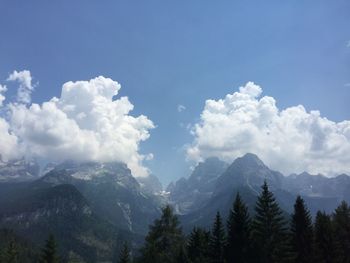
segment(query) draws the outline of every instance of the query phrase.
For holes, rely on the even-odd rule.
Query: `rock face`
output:
[[[222,193],[238,187],[239,186],[244,186],[249,188],[254,192],[259,193],[261,186],[266,180],[270,188],[275,189],[279,189],[281,188],[284,177],[281,173],[274,171],[270,170],[256,155],[248,153],[242,157],[236,159],[228,168],[218,179],[216,183],[215,191],[214,195],[219,195]]]
[[[37,162],[33,161],[26,161],[25,159],[13,160],[5,162],[0,159],[0,182],[19,182],[33,180],[38,178],[40,173],[40,167]]]
[[[211,197],[215,189],[216,182],[219,176],[224,172],[228,165],[216,158],[209,158],[199,164],[194,170],[190,177],[186,179],[182,178],[175,183],[169,185],[167,189],[170,194],[169,199],[171,203],[175,205],[176,209],[179,214],[186,214],[191,211],[195,210],[200,209],[203,204]]]
[[[157,177],[155,175],[151,174],[149,176],[145,177],[140,177],[136,178],[141,187],[142,190],[147,193],[152,194],[161,194],[162,190],[163,192],[163,187],[161,183]]]
[[[285,178],[284,182],[282,187],[287,190],[293,192],[297,193],[301,195],[313,197],[336,197],[340,203],[343,199],[344,200],[350,201],[350,177],[344,174],[332,178],[328,178],[322,175],[312,175],[305,172],[297,175],[293,174]]]
[[[144,191],[138,182],[132,175],[130,170],[125,164],[116,162],[112,163],[104,163],[90,162],[84,163],[66,162],[57,166],[43,177],[40,179],[41,183],[50,185],[71,184],[75,186],[89,202],[93,210],[102,218],[124,230],[139,234],[145,234],[148,230],[148,225],[159,215],[160,211],[161,197],[150,192]]]

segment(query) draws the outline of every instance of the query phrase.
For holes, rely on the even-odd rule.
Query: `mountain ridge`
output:
[[[309,205],[312,215],[314,215],[318,210],[330,212],[343,200],[350,202],[350,195],[348,190],[350,187],[350,177],[344,174],[331,178],[326,177],[321,175],[315,176],[305,173],[298,175],[285,176],[281,173],[270,169],[261,161],[257,155],[249,153],[236,159],[216,178],[216,182],[211,195],[207,195],[205,200],[203,200],[199,208],[191,210],[182,210],[179,214],[184,225],[188,230],[195,225],[207,226],[208,218],[214,218],[216,212],[219,211],[225,216],[230,209],[235,195],[238,191],[246,201],[251,213],[254,213],[255,201],[261,190],[261,186],[265,180],[275,195],[277,200],[286,214],[291,213],[291,209],[297,195],[303,196]],[[180,178],[177,183],[173,184],[172,188],[181,187],[188,182],[185,178]],[[176,208],[178,199],[170,200]],[[181,203],[190,203],[194,201],[181,199]],[[305,185],[310,185],[309,180],[313,186],[311,192]],[[298,183],[299,177],[307,178],[302,182]],[[187,193],[186,197],[191,198],[191,194]],[[170,192],[170,198],[174,197]]]
[[[254,154],[247,154],[236,159],[230,165],[216,158],[209,158],[198,164],[189,177],[182,178],[167,187],[168,194],[164,194],[158,179],[154,176],[147,178],[135,178],[125,164],[116,162],[110,163],[67,161],[50,167],[45,175],[35,180],[0,182],[0,227],[11,227],[27,238],[35,242],[42,241],[52,225],[56,224],[57,228],[65,228],[65,224],[71,228],[72,238],[77,245],[64,246],[65,251],[80,257],[83,252],[89,257],[101,259],[110,257],[116,240],[129,240],[134,248],[141,243],[150,223],[160,215],[161,208],[168,203],[173,206],[187,232],[195,226],[209,227],[217,211],[225,218],[232,205],[235,196],[238,191],[253,215],[254,207],[264,181],[268,183],[286,216],[290,213],[297,195],[301,195],[305,200],[313,215],[319,210],[331,211],[344,199],[350,203],[350,177],[344,174],[331,178],[320,175],[311,175],[305,172],[286,176],[269,168]],[[25,230],[26,221],[30,231],[39,232],[31,238]],[[65,238],[57,230],[53,230],[61,240]],[[67,223],[70,219],[72,224]]]

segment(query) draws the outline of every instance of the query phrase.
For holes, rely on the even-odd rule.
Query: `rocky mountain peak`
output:
[[[241,187],[246,187],[253,190],[255,192],[260,192],[260,187],[266,179],[271,188],[279,188],[282,182],[283,176],[281,173],[271,170],[261,161],[257,155],[250,153],[248,153],[243,156],[236,159],[218,179],[215,190],[215,194],[219,194],[223,192],[229,191],[234,188]]]
[[[256,155],[252,153],[248,153],[243,156],[236,159],[232,164],[233,165],[238,166],[249,167],[250,169],[257,168],[267,168],[266,166],[260,158]]]

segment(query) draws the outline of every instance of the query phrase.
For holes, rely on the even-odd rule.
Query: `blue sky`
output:
[[[206,100],[224,98],[226,94],[232,93],[250,80],[262,86],[265,95],[274,96],[280,109],[301,104],[308,110],[319,110],[323,116],[337,122],[350,119],[350,46],[350,1],[342,1],[18,1],[1,1],[0,30],[1,34],[0,49],[0,78],[4,81],[13,70],[30,70],[35,82],[40,82],[32,96],[33,102],[40,103],[60,94],[62,84],[67,81],[88,80],[100,75],[114,79],[122,85],[120,94],[128,97],[135,107],[132,115],[145,114],[158,126],[151,131],[151,138],[141,144],[141,151],[154,153],[154,159],[146,164],[164,183],[189,173],[189,164],[185,159],[184,145],[192,142],[193,137],[184,126],[198,122]],[[176,110],[179,103],[187,108],[180,113]]]

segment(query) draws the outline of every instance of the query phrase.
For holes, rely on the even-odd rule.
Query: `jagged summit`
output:
[[[188,180],[191,181],[202,181],[206,182],[211,179],[216,178],[223,172],[223,170],[227,168],[228,164],[220,160],[219,158],[215,157],[209,157],[202,162],[198,163]]]
[[[266,179],[271,188],[280,188],[283,176],[281,173],[271,170],[265,165],[257,155],[250,153],[248,153],[243,156],[236,159],[232,163],[223,174],[219,177],[217,181],[215,191],[215,195],[229,190],[235,187],[235,188],[244,186],[249,188],[256,192],[260,192],[260,187]]]
[[[132,175],[130,170],[125,163],[119,162],[97,162],[93,161],[79,162],[71,160],[67,160],[53,167],[51,167],[50,171],[65,171],[75,179],[86,180],[93,180],[99,178],[104,178],[108,176],[110,178],[114,178],[117,180],[128,178],[134,182],[136,182]]]
[[[266,167],[266,166],[263,162],[256,154],[251,153],[247,153],[241,157],[238,158],[233,161],[232,165],[239,165],[241,166],[253,168],[258,167]]]
[[[215,157],[210,157],[204,161],[199,163],[188,178],[181,178],[175,183],[170,184],[167,189],[170,193],[170,203],[176,203],[177,212],[181,213],[185,213],[189,210],[193,209],[197,209],[201,206],[203,202],[209,198],[214,190],[215,184],[218,177],[225,171],[228,166],[228,164],[222,161]]]

